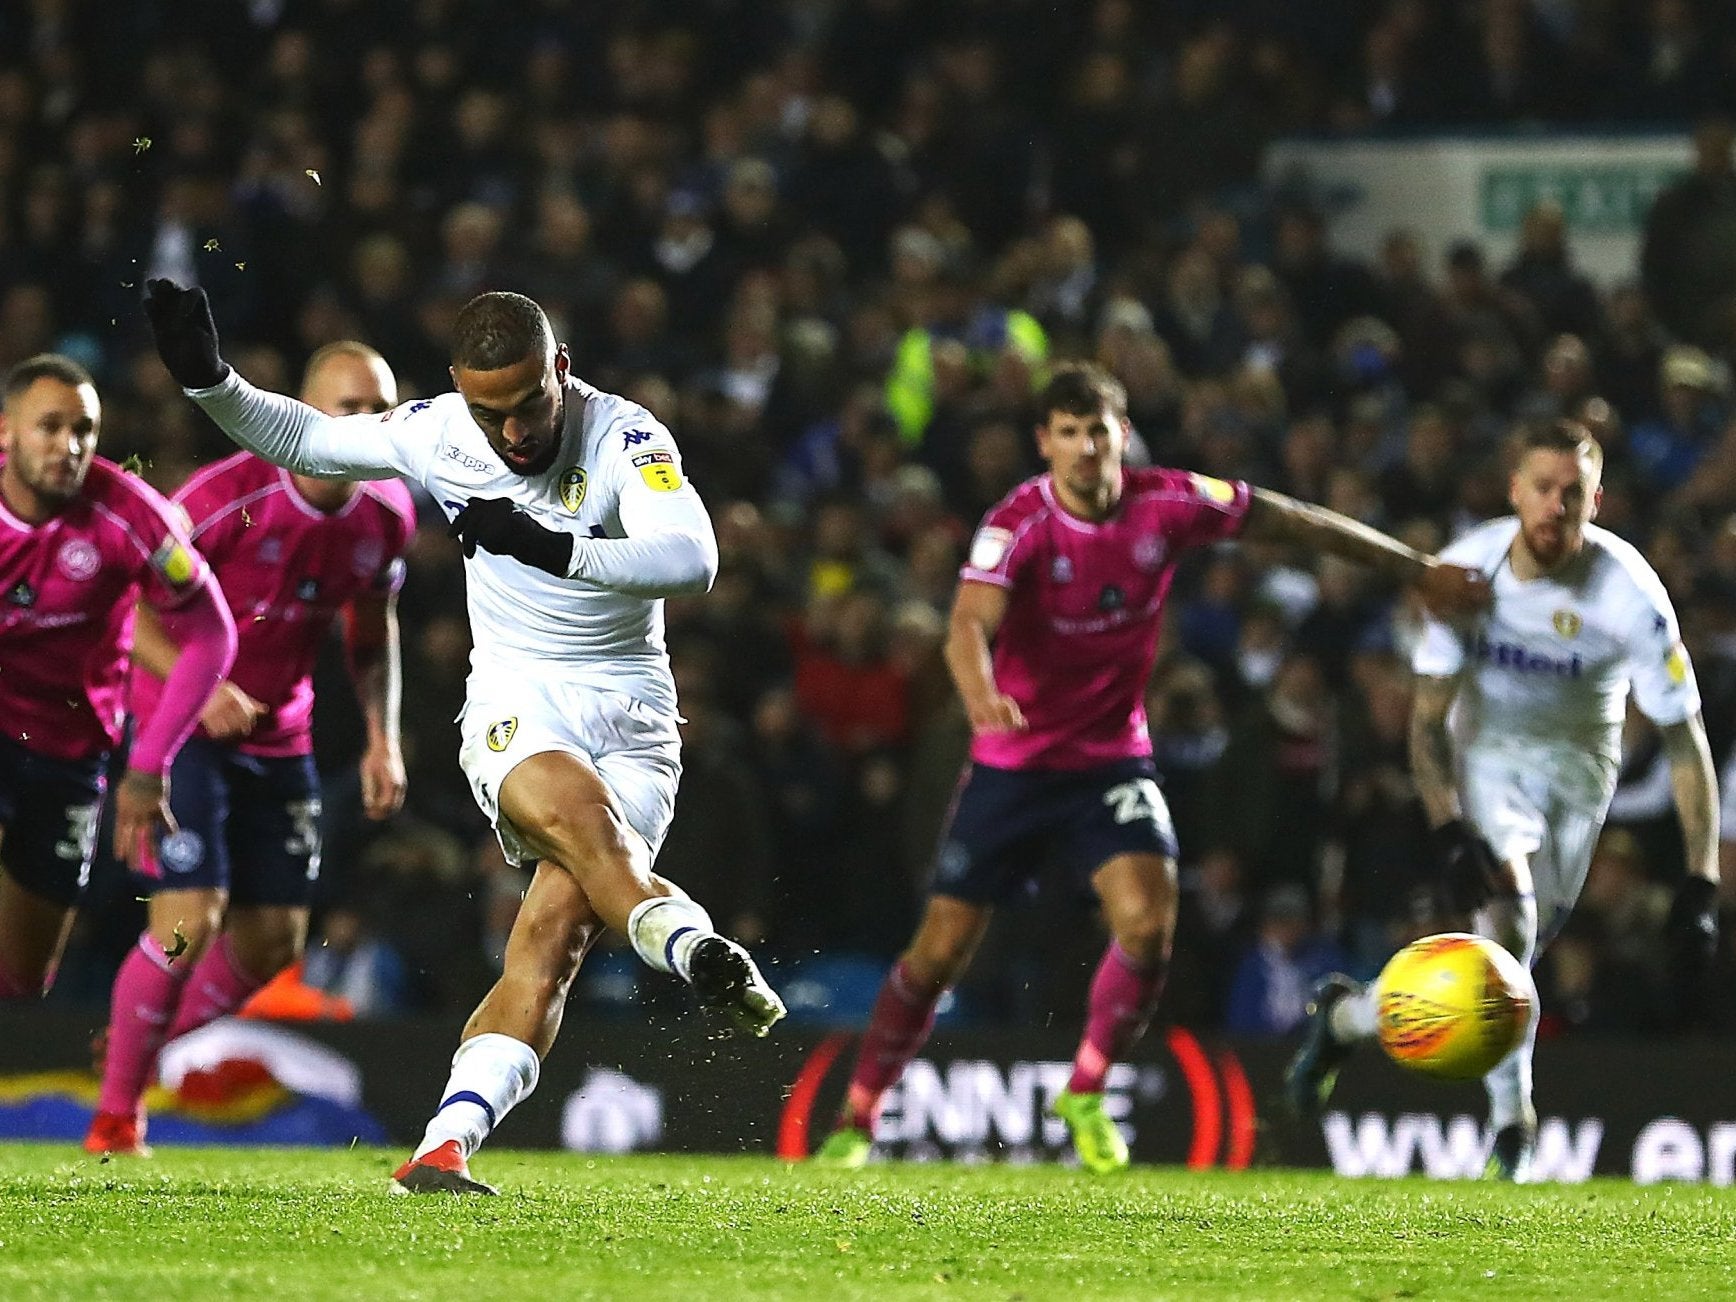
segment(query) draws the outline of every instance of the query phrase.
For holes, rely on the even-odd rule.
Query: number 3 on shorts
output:
[[[1140,778],[1113,786],[1103,796],[1105,804],[1111,807],[1116,824],[1126,824],[1142,820],[1158,823],[1161,798],[1156,782],[1150,778]]]

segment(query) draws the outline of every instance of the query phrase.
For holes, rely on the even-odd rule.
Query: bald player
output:
[[[151,894],[148,927],[123,963],[113,991],[101,1098],[84,1146],[90,1151],[147,1155],[142,1093],[154,1078],[162,1044],[237,1009],[252,992],[300,955],[306,936],[311,892],[320,867],[320,793],[312,753],[313,667],[333,621],[342,616],[350,668],[368,730],[361,768],[364,810],[371,819],[385,819],[402,806],[406,785],[399,738],[400,673],[395,598],[403,576],[402,552],[415,527],[409,491],[396,480],[317,479],[291,473],[245,452],[202,469],[174,497],[190,519],[191,538],[218,575],[239,633],[239,651],[229,677],[219,683],[171,774],[175,830],[159,838],[144,875]],[[302,383],[302,400],[332,416],[385,412],[396,404],[396,380],[382,356],[365,345],[347,341],[328,345],[311,358]],[[147,610],[140,611],[130,706],[141,717],[149,716],[177,650]]]

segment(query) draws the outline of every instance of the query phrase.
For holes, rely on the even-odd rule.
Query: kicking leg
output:
[[[500,788],[500,812],[515,834],[532,852],[568,870],[603,923],[625,934],[641,959],[653,968],[671,973],[693,986],[703,1005],[720,1010],[742,1029],[761,1036],[784,1015],[784,1007],[743,948],[718,934],[705,910],[668,881],[651,873],[651,847],[624,819],[602,778],[573,754],[544,751],[514,766]]]
[[[867,1159],[874,1125],[884,1095],[929,1037],[939,999],[963,973],[987,929],[992,910],[985,906],[946,896],[932,896],[910,947],[897,961],[882,986],[857,1053],[845,1101],[834,1131],[815,1156],[829,1165],[860,1167]]]
[[[539,864],[507,943],[503,973],[466,1024],[440,1104],[411,1160],[394,1175],[393,1192],[495,1193],[492,1188],[470,1177],[467,1161],[508,1111],[532,1092],[539,1076],[540,1061],[556,1039],[569,989],[587,950],[602,932],[602,922],[571,874],[552,863]]]

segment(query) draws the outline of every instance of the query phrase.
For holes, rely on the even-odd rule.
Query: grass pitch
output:
[[[155,1160],[102,1162],[58,1145],[0,1147],[0,1298],[325,1298],[530,1299],[746,1298],[1251,1299],[1356,1298],[1727,1298],[1736,1295],[1736,1190],[1602,1183],[1516,1188],[1467,1183],[1347,1181],[1324,1174],[1291,1172],[1197,1173],[1154,1167],[1100,1180],[1070,1169],[889,1165],[843,1174],[761,1158],[592,1157],[488,1150],[477,1173],[504,1188],[500,1199],[389,1198],[385,1185],[399,1152],[160,1148]]]

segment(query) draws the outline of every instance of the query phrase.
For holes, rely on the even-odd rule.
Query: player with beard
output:
[[[254,389],[222,361],[205,293],[158,279],[147,286],[146,307],[164,364],[194,400],[239,444],[301,476],[373,479],[400,475],[421,484],[447,513],[466,553],[467,598],[474,648],[461,729],[460,763],[510,859],[536,869],[508,942],[503,975],[467,1022],[438,1110],[392,1186],[402,1192],[493,1193],[468,1173],[468,1159],[507,1111],[531,1091],[560,1025],[566,995],[586,951],[607,926],[623,932],[646,964],[677,976],[740,1029],[762,1036],[785,1010],[744,949],[716,932],[705,910],[651,870],[673,810],[680,765],[675,689],[663,638],[663,597],[707,591],[717,567],[716,537],[668,430],[641,406],[578,381],[540,306],[518,294],[487,292],[464,306],[454,325],[451,375],[458,391],[406,404],[380,415],[332,418],[287,397]]]
[[[414,504],[401,482],[303,478],[242,451],[198,472],[174,496],[190,523],[190,539],[209,560],[238,627],[235,665],[202,711],[200,732],[184,746],[172,769],[171,809],[179,827],[159,840],[145,886],[150,892],[149,927],[123,961],[114,983],[98,1108],[84,1141],[87,1151],[147,1155],[142,1098],[164,1044],[233,1011],[302,952],[321,855],[319,778],[313,763],[313,668],[334,621],[342,618],[349,661],[369,740],[360,765],[364,812],[381,820],[401,807],[405,786],[398,731],[399,665],[395,600],[403,575],[402,553],[414,528]],[[320,349],[308,363],[302,387],[303,400],[330,415],[386,411],[396,403],[396,380],[382,357],[366,345],[344,340]],[[140,607],[129,696],[133,715],[149,718],[179,654],[148,607]]]
[[[1677,977],[1686,982],[1704,975],[1718,943],[1718,797],[1695,678],[1664,583],[1634,546],[1592,523],[1601,497],[1602,449],[1584,426],[1564,420],[1526,432],[1509,488],[1515,515],[1483,524],[1450,545],[1441,555],[1490,576],[1494,599],[1485,616],[1458,626],[1431,620],[1413,657],[1417,683],[1410,736],[1413,773],[1440,856],[1445,890],[1455,907],[1473,915],[1475,931],[1503,945],[1529,967],[1563,925],[1580,894],[1615,786],[1628,696],[1662,731],[1688,862],[1667,925]],[[1306,1119],[1318,1115],[1353,1044],[1375,1033],[1372,993],[1336,974],[1317,989],[1308,1031],[1285,1076],[1290,1109]],[[1537,1124],[1531,1082],[1536,1010],[1524,1041],[1485,1078],[1493,1139],[1486,1175],[1515,1182],[1530,1178]]]
[[[169,766],[197,722],[201,708],[234,659],[235,627],[205,564],[191,546],[175,508],[136,476],[96,454],[102,408],[89,374],[68,358],[44,354],[19,362],[6,377],[0,423],[0,875],[0,998],[40,997],[51,986],[94,856],[109,753],[120,740],[135,608],[142,598],[157,610],[166,639],[180,651],[154,711],[142,720],[114,798],[116,856],[143,868],[156,830],[173,827],[167,788]]]

